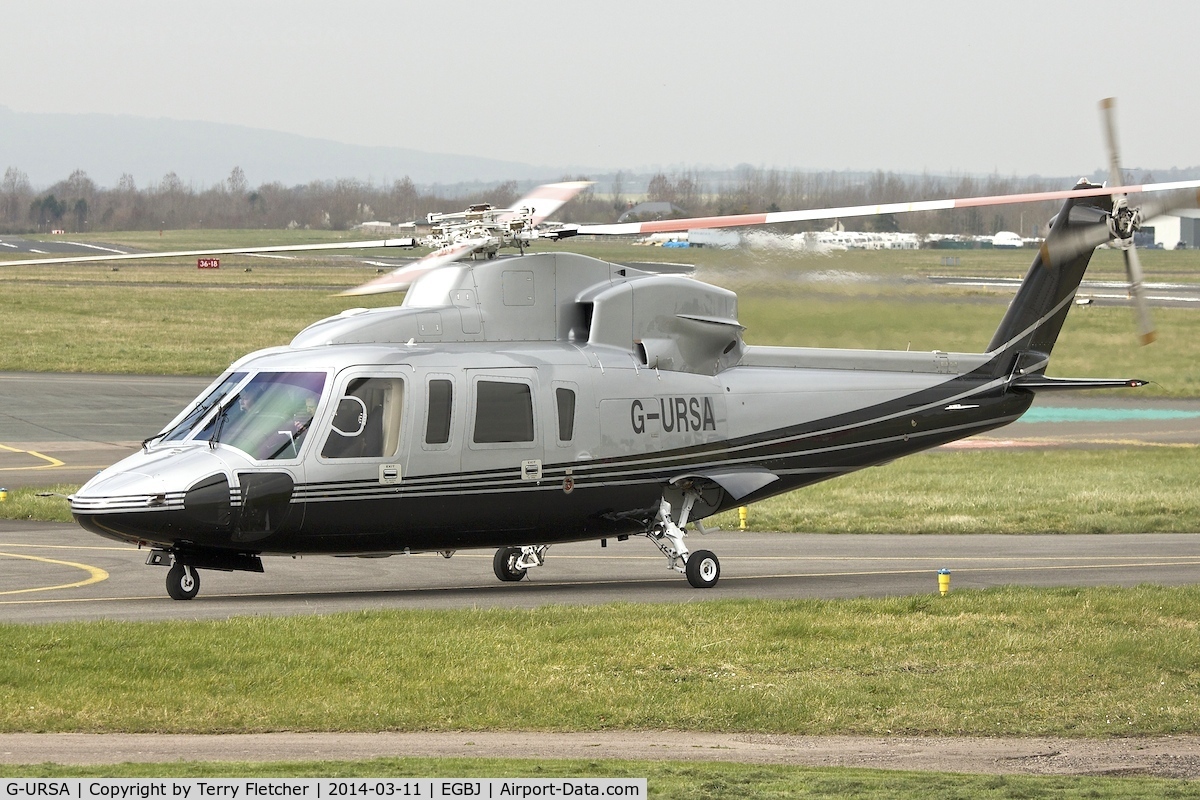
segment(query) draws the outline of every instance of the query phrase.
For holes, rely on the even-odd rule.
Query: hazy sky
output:
[[[97,112],[231,123],[367,145],[389,145],[558,166],[624,168],[737,165],[837,169],[1078,175],[1106,164],[1096,106],[1099,98],[1116,95],[1125,165],[1158,168],[1200,165],[1199,2],[1054,2],[810,2],[773,0],[660,2],[654,0],[397,2],[393,0],[208,0],[185,3],[168,0],[59,0],[55,2],[4,1],[0,103],[20,112]]]

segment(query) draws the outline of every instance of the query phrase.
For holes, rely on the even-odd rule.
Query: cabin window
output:
[[[473,437],[475,444],[534,442],[534,424],[531,385],[521,382],[505,382],[481,380],[477,382],[476,413]]]
[[[323,458],[379,458],[392,456],[399,450],[401,416],[403,400],[403,380],[396,378],[362,377],[351,379],[337,404],[330,430],[321,452]]]
[[[428,394],[427,417],[425,440],[426,444],[444,444],[449,443],[453,403],[453,384],[451,380],[445,379],[431,379],[428,383]]]
[[[575,392],[570,389],[559,387],[555,389],[557,409],[558,423],[558,441],[567,443],[573,439],[573,428],[575,412]]]

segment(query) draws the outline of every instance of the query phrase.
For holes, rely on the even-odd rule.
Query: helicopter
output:
[[[1039,392],[1142,386],[1138,378],[1058,378],[1045,375],[1055,343],[1095,247],[1110,242],[1124,249],[1132,283],[1141,286],[1132,233],[1155,212],[1128,204],[1130,193],[1196,190],[1200,181],[1123,187],[1115,154],[1110,188],[1082,180],[1070,190],[1025,195],[781,213],[787,221],[1049,199],[1064,201],[1003,319],[983,352],[909,352],[748,345],[734,292],[684,275],[657,273],[561,251],[466,262],[481,236],[465,236],[457,253],[434,253],[344,294],[407,291],[399,307],[349,309],[305,327],[290,343],[241,357],[138,451],[99,473],[68,498],[75,521],[92,533],[150,549],[147,564],[167,566],[166,592],[177,601],[198,596],[201,570],[263,572],[263,556],[321,555],[370,557],[494,548],[493,570],[499,581],[516,582],[544,563],[554,543],[646,537],[693,588],[712,588],[722,573],[716,553],[687,547],[686,530],[714,514],[1009,424],[1023,415]],[[785,222],[769,214],[638,223],[639,231]],[[582,225],[549,228],[546,238],[629,232],[622,226]],[[1182,204],[1177,193],[1159,206]]]

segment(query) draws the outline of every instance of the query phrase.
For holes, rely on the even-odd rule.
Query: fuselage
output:
[[[557,342],[494,345],[411,343],[280,348],[244,359],[215,381],[164,433],[81,488],[70,500],[74,515],[85,528],[113,538],[161,547],[264,553],[380,554],[592,539],[644,531],[667,488],[686,475],[711,482],[693,519],[1006,424],[1026,410],[1033,396],[992,377],[987,354],[918,353],[743,347],[737,364],[710,375],[660,370],[641,363],[636,350]]]

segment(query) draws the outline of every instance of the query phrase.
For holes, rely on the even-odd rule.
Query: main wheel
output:
[[[720,575],[720,567],[718,557],[708,550],[698,550],[689,554],[686,564],[686,575],[689,582],[694,588],[712,588],[717,582]]]
[[[198,594],[200,583],[199,575],[195,568],[176,562],[169,570],[166,580],[166,589],[171,598],[177,600],[191,600]]]
[[[509,582],[519,581],[525,577],[527,570],[516,567],[516,562],[523,551],[518,547],[505,547],[497,550],[493,560],[493,567],[495,575],[502,581]]]

